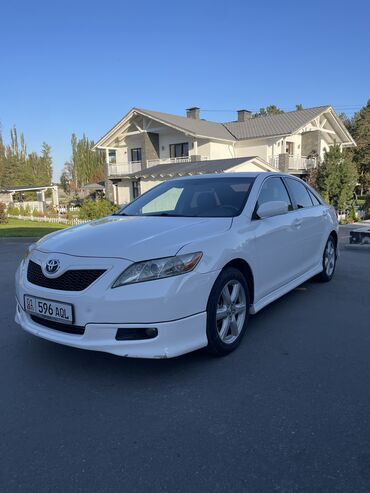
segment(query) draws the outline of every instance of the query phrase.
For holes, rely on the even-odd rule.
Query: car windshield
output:
[[[241,213],[247,200],[254,178],[248,177],[219,177],[215,178],[196,178],[168,181],[157,186],[124,207],[117,213],[118,215],[141,216],[212,217],[234,217]]]

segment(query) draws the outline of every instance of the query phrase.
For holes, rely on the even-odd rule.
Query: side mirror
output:
[[[261,218],[264,218],[271,217],[284,214],[288,212],[288,203],[283,201],[270,201],[264,203],[259,207],[257,211],[257,215]]]

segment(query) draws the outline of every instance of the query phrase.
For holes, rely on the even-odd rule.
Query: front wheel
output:
[[[328,239],[324,250],[323,259],[323,268],[322,272],[318,275],[318,279],[322,282],[329,282],[332,278],[334,274],[336,265],[337,257],[337,250],[336,243],[332,235]]]
[[[207,327],[208,349],[214,354],[218,356],[222,356],[227,354],[234,350],[239,345],[246,330],[249,316],[249,297],[248,286],[246,280],[239,270],[230,267],[221,272],[214,285],[211,291],[207,307]]]

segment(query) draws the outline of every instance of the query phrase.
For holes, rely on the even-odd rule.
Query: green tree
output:
[[[366,105],[357,113],[354,116],[351,123],[351,133],[358,146],[351,151],[353,161],[356,166],[359,177],[359,181],[361,194],[370,193],[370,99]]]
[[[343,112],[338,115],[341,120],[349,132],[352,133],[352,122],[351,120],[346,113]]]
[[[67,162],[64,165],[61,175],[60,179],[60,183],[65,193],[69,194],[71,191],[71,183],[73,178],[72,165],[71,163]]]
[[[42,175],[42,176],[45,180],[44,184],[51,185],[52,183],[52,176],[53,170],[51,152],[51,147],[45,142],[43,142],[42,147],[41,163],[41,167],[40,171]]]
[[[0,131],[0,187],[35,185],[33,186],[46,185],[50,185],[52,178],[52,167],[51,148],[44,142],[41,156],[34,152],[28,153],[23,133],[18,136],[17,128],[13,127],[10,132],[10,139],[9,144],[5,145]]]
[[[1,202],[0,203],[0,224],[6,224],[8,221],[6,207],[5,203]]]
[[[71,141],[72,150],[71,165],[72,179],[74,182],[76,187],[79,188],[84,185],[95,181],[99,181],[98,178],[103,179],[104,177],[104,154],[100,151],[94,152],[92,149],[94,145],[94,142],[89,140],[85,135],[79,140],[75,134],[72,134]]]
[[[326,152],[322,164],[318,167],[315,181],[318,189],[325,199],[338,210],[343,211],[348,209],[352,201],[355,187],[357,183],[357,174],[356,169],[347,152],[342,152],[339,145],[335,145]]]
[[[284,111],[276,106],[277,105],[269,105],[268,107],[264,108],[265,107],[260,108],[259,112],[255,113],[253,117],[257,117],[273,115],[284,113]]]

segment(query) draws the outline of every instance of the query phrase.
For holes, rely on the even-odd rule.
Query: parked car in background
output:
[[[28,332],[52,341],[81,348],[104,351],[124,356],[158,358],[172,357],[207,346],[215,354],[224,355],[235,349],[240,343],[248,325],[249,316],[315,275],[322,281],[330,281],[334,273],[337,257],[338,225],[335,211],[311,188],[298,178],[279,173],[232,173],[181,178],[162,183],[111,216],[46,236],[29,248],[16,273],[16,321]]]

